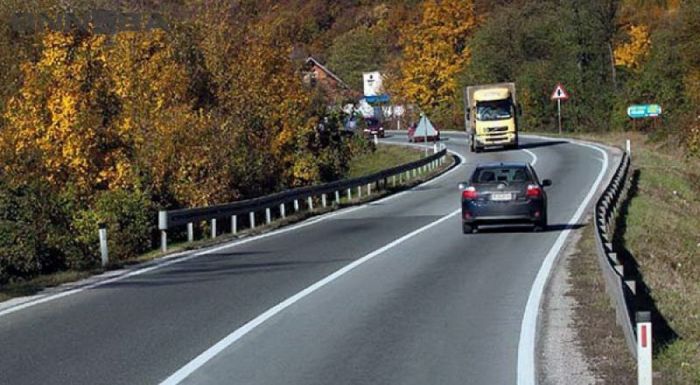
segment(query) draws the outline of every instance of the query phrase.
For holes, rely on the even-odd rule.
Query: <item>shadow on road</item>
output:
[[[534,228],[530,225],[487,225],[483,227],[481,225],[478,229],[478,233],[532,233]],[[575,230],[585,226],[582,224],[551,224],[545,229],[539,232],[557,232],[569,229]]]

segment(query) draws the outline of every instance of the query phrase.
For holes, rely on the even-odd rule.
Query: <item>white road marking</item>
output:
[[[234,241],[215,247],[181,257],[184,253],[178,253],[164,257],[153,265],[135,270],[109,278],[75,288],[44,296],[0,310],[0,317],[37,305],[45,303],[76,294],[81,292],[143,274],[178,263],[187,261],[198,257],[272,236],[278,235],[303,228],[337,216],[347,214],[367,207],[374,203],[385,202],[399,197],[415,188],[432,183],[456,171],[460,167],[454,167],[438,177],[425,182],[398,194],[393,194],[378,200],[320,215],[316,217],[266,233]],[[447,150],[452,154],[458,156],[465,164],[465,158],[455,151]]]
[[[521,324],[517,361],[517,385],[537,385],[535,357],[537,326],[538,314],[545,285],[551,272],[554,263],[571,231],[570,227],[561,232],[546,256],[538,272],[531,288]],[[596,195],[600,184],[607,173],[609,161],[607,152],[594,145],[570,141],[570,143],[594,149],[602,154],[604,160],[600,171],[588,193],[568,223],[578,223],[592,198]]]
[[[538,159],[537,155],[533,152],[527,149],[522,149],[522,151],[523,151],[530,155],[533,159],[531,163],[532,167],[533,166],[537,163]]]
[[[426,225],[399,238],[347,265],[287,299],[273,307],[237,329],[203,352],[163,381],[159,385],[173,385],[178,384],[221,352],[242,338],[251,331],[287,308],[342,276],[364,263],[372,259],[395,246],[443,222],[460,213],[461,209],[458,209]]]

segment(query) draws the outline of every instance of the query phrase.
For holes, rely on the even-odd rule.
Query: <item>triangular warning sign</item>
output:
[[[553,92],[551,96],[552,101],[553,100],[565,100],[569,98],[569,95],[561,83],[558,83]]]

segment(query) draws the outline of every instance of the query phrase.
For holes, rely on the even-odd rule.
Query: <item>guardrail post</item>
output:
[[[392,175],[392,187],[396,187],[396,175]]]
[[[255,228],[255,214],[254,212],[250,212],[249,215],[250,228],[253,229]]]
[[[232,234],[236,234],[237,232],[237,217],[236,215],[232,215],[231,218],[231,224]]]
[[[211,237],[212,239],[216,238],[217,234],[216,223],[217,225],[217,221],[214,217],[214,219],[211,219]]]
[[[637,347],[638,385],[652,385],[652,333],[651,314],[647,311],[636,313]]]
[[[286,211],[285,204],[283,203],[281,204],[280,205],[280,215],[283,220],[286,216]]]
[[[168,222],[167,211],[160,209],[158,217],[158,226],[161,231],[161,250],[163,253],[167,252],[167,234]]]
[[[188,242],[192,242],[194,238],[194,237],[193,223],[191,222],[188,223],[187,224],[187,232]]]
[[[313,200],[311,196],[310,195],[307,199],[308,208],[309,210],[313,210]]]
[[[107,236],[106,223],[99,223],[99,239],[100,243],[101,263],[102,267],[105,267],[108,263],[108,251]]]
[[[348,201],[351,201],[352,199],[352,193],[351,188],[348,188],[347,191],[347,197]]]
[[[323,193],[321,197],[322,203],[322,207],[325,208],[327,207],[327,197],[325,193],[324,194]]]
[[[336,190],[335,193],[335,201],[337,205],[340,205],[340,195],[339,191]]]
[[[376,134],[374,136],[374,144],[377,145],[378,143],[378,138]]]
[[[361,186],[358,186],[357,189],[358,194],[358,198],[361,198],[362,197],[362,193]]]
[[[626,151],[628,155],[631,155],[631,143],[630,139],[627,139],[626,142]]]
[[[434,154],[438,152],[438,147],[437,143],[434,143],[433,150],[433,152]]]
[[[371,193],[371,183],[368,183],[367,186],[367,194],[368,196],[371,195],[372,191]]]
[[[271,213],[270,208],[266,208],[266,224],[270,224],[271,222]]]
[[[299,210],[299,203],[297,199],[295,199],[294,202],[294,208],[295,212],[298,212]]]

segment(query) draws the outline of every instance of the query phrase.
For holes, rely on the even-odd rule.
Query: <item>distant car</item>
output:
[[[375,118],[365,118],[365,122],[366,126],[363,131],[366,136],[371,137],[375,135],[379,136],[380,138],[384,138],[385,134],[383,126],[379,119]]]
[[[416,135],[417,124],[411,124],[408,129],[408,141],[411,143],[422,142],[426,141],[431,141],[435,142],[440,140],[440,134],[439,130],[435,129],[436,133],[435,135],[427,135],[427,139],[425,135]]]
[[[533,230],[540,231],[547,228],[547,196],[543,188],[552,185],[551,180],[546,179],[540,182],[533,167],[529,163],[521,162],[512,163],[495,163],[478,165],[468,182],[460,183],[462,210],[462,219],[463,233],[467,234],[477,231],[480,225],[495,224],[533,224]]]

